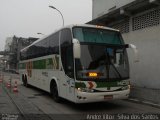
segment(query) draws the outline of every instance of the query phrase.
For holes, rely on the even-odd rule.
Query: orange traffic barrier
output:
[[[18,92],[17,81],[15,81],[14,88],[13,87],[13,92]]]

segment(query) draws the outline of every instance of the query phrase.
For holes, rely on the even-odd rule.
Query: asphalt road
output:
[[[19,118],[24,119],[30,118],[27,116],[34,117],[36,116],[37,119],[45,119],[43,120],[49,119],[56,120],[56,118],[59,119],[67,119],[65,120],[72,119],[107,119],[111,119],[115,118],[115,116],[107,116],[110,115],[116,115],[116,117],[116,118],[121,119],[128,119],[127,114],[130,114],[129,119],[131,119],[131,115],[135,114],[136,116],[137,114],[137,119],[142,119],[142,115],[148,114],[155,118],[156,119],[160,119],[160,116],[154,116],[152,115],[157,113],[160,114],[160,109],[155,107],[154,107],[144,104],[137,103],[125,100],[118,100],[106,102],[91,103],[83,104],[75,104],[66,100],[62,100],[61,103],[56,103],[52,98],[49,93],[43,91],[33,87],[29,87],[29,88],[24,87],[20,81],[18,81],[18,93],[14,93],[11,87],[11,89],[6,87],[6,84],[2,83],[0,83],[0,109],[1,119],[4,117],[9,117],[6,115],[19,114]],[[18,80],[18,76],[12,76],[13,81]],[[5,78],[6,80],[10,78],[6,76]]]

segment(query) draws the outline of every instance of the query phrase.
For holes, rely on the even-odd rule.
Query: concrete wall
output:
[[[94,19],[103,15],[111,11],[119,8],[125,5],[134,1],[136,0],[93,0],[93,4],[92,13],[93,14],[92,17]]]
[[[123,34],[123,38],[125,39],[126,43],[131,43],[136,45],[138,49],[139,53],[139,58],[140,62],[138,63],[133,63],[133,59],[132,61],[133,56],[132,56],[133,54],[131,50],[129,50],[130,64],[131,72],[131,79],[133,84],[137,86],[151,88],[155,88],[160,89],[160,52],[159,54],[160,48],[160,25],[156,26],[150,27],[140,30],[134,31],[132,31],[126,34]]]

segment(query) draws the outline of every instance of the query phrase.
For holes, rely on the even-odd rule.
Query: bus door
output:
[[[73,55],[72,46],[68,46],[62,49],[64,54],[61,56],[63,63],[64,61],[63,67],[65,74],[65,80],[63,80],[63,84],[67,85],[66,86],[66,92],[67,92],[66,94],[69,100],[70,99],[72,100],[74,96],[74,86],[75,82],[74,77],[74,68],[73,59]]]
[[[66,75],[68,76],[67,83],[68,84],[67,87],[68,91],[67,89],[68,93],[67,91],[67,95],[71,101],[72,99],[73,101],[74,96],[74,92],[75,88],[74,90],[75,86],[74,73],[74,69],[73,54],[73,49],[72,45],[68,47],[66,51]]]

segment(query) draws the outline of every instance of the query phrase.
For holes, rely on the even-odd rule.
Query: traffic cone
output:
[[[9,81],[7,84],[7,88],[11,88],[11,85]]]
[[[17,81],[15,81],[14,88],[13,87],[13,92],[18,92],[17,83]]]

